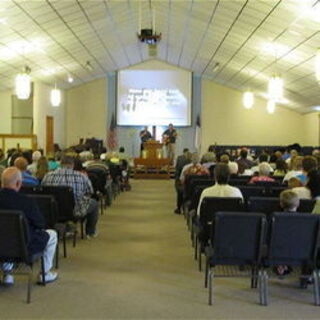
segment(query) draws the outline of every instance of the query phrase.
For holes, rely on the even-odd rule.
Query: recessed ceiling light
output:
[[[313,106],[310,108],[316,111],[320,111],[320,106]]]

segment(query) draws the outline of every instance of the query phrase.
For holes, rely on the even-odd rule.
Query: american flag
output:
[[[113,112],[112,116],[109,129],[107,135],[107,145],[109,150],[114,150],[116,149],[118,144],[117,141],[117,134],[116,123],[114,114]]]

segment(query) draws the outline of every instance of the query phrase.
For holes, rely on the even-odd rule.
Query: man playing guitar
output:
[[[172,164],[173,163],[175,156],[175,144],[177,136],[177,133],[173,126],[174,125],[170,123],[168,129],[164,131],[162,136],[163,140],[164,145],[165,144],[167,152],[167,156],[170,160]]]

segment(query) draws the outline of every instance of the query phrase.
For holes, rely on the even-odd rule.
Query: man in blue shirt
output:
[[[32,176],[27,170],[28,163],[26,159],[22,157],[18,157],[14,162],[14,166],[18,168],[21,172],[22,176],[22,186],[38,186],[39,184],[39,183],[38,179]]]

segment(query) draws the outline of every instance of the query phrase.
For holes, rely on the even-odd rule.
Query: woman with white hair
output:
[[[37,169],[37,165],[38,161],[41,157],[42,155],[40,151],[37,150],[32,153],[32,162],[29,166],[28,164],[27,171],[28,171],[32,174],[31,175],[35,177],[36,175]]]
[[[252,177],[250,181],[249,180],[249,184],[253,184],[257,182],[275,182],[275,180],[269,176],[270,174],[270,166],[267,162],[263,162],[259,164],[259,175],[257,176]]]

